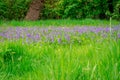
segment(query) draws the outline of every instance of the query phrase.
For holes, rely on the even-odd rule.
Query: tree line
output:
[[[120,0],[0,0],[0,19],[3,20],[31,20],[48,19],[82,19],[86,18],[99,19],[109,19],[111,17],[115,19],[120,20]]]

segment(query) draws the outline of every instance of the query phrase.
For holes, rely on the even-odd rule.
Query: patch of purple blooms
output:
[[[91,39],[96,37],[99,36],[103,37],[104,38],[108,37],[109,35],[113,37],[117,37],[119,40],[120,38],[120,26],[115,26],[117,27],[113,27],[111,30],[112,30],[111,32],[113,33],[110,33],[110,28],[111,27],[50,27],[46,28],[34,27],[19,27],[13,28],[15,27],[4,28],[0,27],[0,40],[17,40],[21,39],[26,41],[29,42],[29,41],[36,42],[44,41],[44,42],[48,41],[49,42],[56,42],[60,43],[66,41],[66,42],[75,41],[72,39],[78,39],[76,40],[80,41],[82,40],[81,36],[84,35],[84,37],[88,38],[92,38]],[[117,36],[116,35],[117,33]]]

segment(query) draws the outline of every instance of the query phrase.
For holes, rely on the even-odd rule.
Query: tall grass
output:
[[[24,43],[24,45],[21,41],[11,42],[7,41],[2,43],[0,43],[0,79],[3,80],[50,80],[119,80],[120,78],[120,40],[114,40],[108,41],[107,39],[103,41],[105,42],[95,42],[91,41],[90,43],[84,44],[68,44],[64,45],[60,44],[51,44],[45,43],[39,44],[41,43],[33,44],[29,44],[29,45]]]

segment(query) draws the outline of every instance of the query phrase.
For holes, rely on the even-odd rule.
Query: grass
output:
[[[1,80],[27,80],[25,79],[30,80],[99,80],[97,79],[104,80],[119,80],[120,76],[120,51],[120,40],[117,41],[117,42],[113,40],[112,42],[105,40],[104,43],[95,43],[93,42],[82,45],[76,44],[63,45],[49,44],[45,43],[40,46],[38,43],[33,45],[32,43],[31,45],[25,44],[24,45],[20,42],[22,41],[13,42],[9,42],[9,41],[2,43],[0,43],[0,46],[2,46],[0,49],[0,53],[4,55],[4,57],[1,57],[1,63],[0,76]],[[6,56],[3,54],[7,54]],[[3,62],[2,60],[3,58]]]
[[[6,39],[4,42],[0,41],[0,80],[119,80],[120,78],[120,38],[111,38],[111,35],[106,38],[102,38],[101,36],[97,35],[95,37],[92,32],[91,34],[82,35],[83,41],[80,45],[77,41],[75,43],[63,44],[54,43],[40,42],[30,44],[26,43],[22,43],[25,41],[21,40],[11,41]],[[0,26],[5,26],[3,27],[14,26],[14,27],[21,26],[28,27],[28,26],[32,27],[33,26],[43,26],[47,27],[52,26],[58,27],[56,26],[79,26],[84,25],[91,26],[107,26],[111,23],[109,21],[105,21],[95,20],[86,19],[81,21],[75,20],[60,20],[54,21],[56,20],[36,21],[37,22],[24,21],[18,22],[20,21],[12,21],[6,22],[2,21],[0,22]],[[120,24],[116,21],[112,21],[111,25],[112,24],[115,25]],[[86,38],[87,36],[85,35],[94,36],[94,38]],[[0,32],[2,32],[2,28],[5,29],[2,27]],[[76,37],[75,34],[72,38]]]
[[[33,21],[13,21],[15,20],[11,21],[0,21],[0,26],[4,26],[2,27],[8,26],[21,27],[19,26],[26,27],[41,26],[44,27],[53,26],[57,27],[58,26],[70,26],[68,27],[73,26],[108,26],[110,22],[107,20],[97,20],[89,19],[85,19],[83,20],[47,20]],[[114,20],[113,19],[111,24],[114,25],[118,25],[119,23],[119,21]]]

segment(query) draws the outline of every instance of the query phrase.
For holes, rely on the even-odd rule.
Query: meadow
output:
[[[42,21],[31,22],[23,21],[10,21],[12,22],[6,21],[0,21],[0,80],[120,80],[120,26],[119,22],[115,21],[109,22],[110,21],[94,20],[86,19],[88,20],[81,20],[83,21],[75,20],[60,20],[56,21],[52,20]]]

